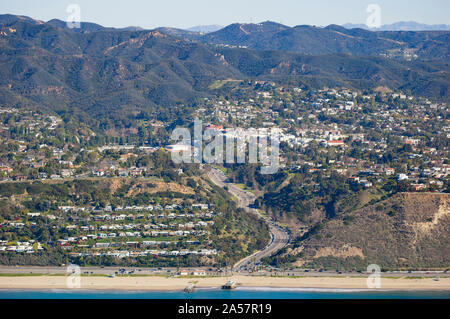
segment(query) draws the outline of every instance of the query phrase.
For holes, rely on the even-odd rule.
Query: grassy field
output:
[[[235,183],[237,184],[233,184],[240,189],[250,192],[256,195],[254,190],[250,188],[246,185],[242,183]]]
[[[225,85],[226,84],[230,82],[241,82],[241,80],[229,79],[225,80],[220,80],[216,81],[209,86],[209,89],[213,90],[215,89],[219,89]]]

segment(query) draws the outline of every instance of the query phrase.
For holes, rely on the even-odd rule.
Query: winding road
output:
[[[228,187],[227,191],[234,196],[237,200],[238,207],[245,209],[247,211],[256,215],[267,223],[271,234],[271,240],[267,246],[262,250],[255,253],[237,262],[233,267],[233,271],[244,272],[253,268],[261,259],[272,255],[286,246],[290,240],[290,235],[288,231],[282,227],[278,225],[272,220],[261,215],[257,209],[250,207],[256,199],[256,196],[252,193],[239,188],[234,184],[226,182],[226,176],[219,170],[215,168],[211,168],[207,175],[213,183],[222,188]]]

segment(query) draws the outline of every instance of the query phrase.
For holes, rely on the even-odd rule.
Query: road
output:
[[[207,175],[213,183],[222,188],[228,187],[227,191],[234,196],[237,200],[238,207],[242,208],[251,213],[255,214],[266,222],[269,228],[271,235],[271,240],[267,246],[262,250],[257,252],[252,255],[245,258],[236,263],[233,267],[234,271],[245,272],[252,269],[263,258],[271,256],[286,246],[290,240],[290,235],[288,231],[282,227],[278,225],[272,220],[261,215],[257,209],[250,207],[256,199],[256,196],[252,193],[239,188],[235,185],[231,183],[226,183],[226,176],[219,170],[215,168],[211,168]]]
[[[95,275],[110,275],[114,274],[119,275],[123,274],[125,275],[146,276],[150,275],[159,276],[171,276],[175,275],[181,271],[191,274],[194,270],[204,270],[207,276],[220,276],[229,277],[230,273],[226,271],[215,268],[201,267],[195,267],[176,269],[178,268],[151,268],[129,267],[101,267],[96,266],[92,267],[81,267],[80,272],[82,276]],[[327,277],[366,277],[371,273],[351,271],[346,272],[309,270],[301,269],[289,268],[287,269],[272,269],[269,271],[260,271],[252,273],[243,271],[239,272],[244,275],[261,276],[273,276],[274,274],[278,276]],[[32,274],[39,275],[68,275],[67,267],[47,266],[8,266],[0,265],[0,274],[6,275],[11,274],[15,276]],[[433,278],[437,277],[446,278],[450,278],[450,272],[442,271],[416,271],[412,272],[406,271],[381,272],[381,277],[402,277]]]

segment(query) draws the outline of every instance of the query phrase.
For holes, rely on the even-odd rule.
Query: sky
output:
[[[111,27],[138,26],[149,29],[159,27],[169,27],[186,28],[194,26],[216,24],[224,26],[234,23],[255,23],[271,20],[290,26],[306,24],[310,25],[325,26],[330,24],[365,23],[371,13],[366,10],[370,4],[379,4],[381,24],[389,24],[400,21],[414,21],[427,24],[450,24],[450,0],[444,0],[220,0],[109,0],[0,0],[0,14],[8,13],[28,16],[40,20],[46,21],[56,18],[66,21],[69,15],[66,10],[69,4],[79,4],[81,20],[85,22],[92,22]]]

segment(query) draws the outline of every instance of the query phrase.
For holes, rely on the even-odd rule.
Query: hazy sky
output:
[[[450,0],[224,0],[220,1],[214,0],[129,0],[123,1],[103,0],[0,0],[0,13],[8,13],[24,15],[46,21],[55,18],[66,20],[68,15],[66,9],[68,5],[74,3],[80,5],[82,21],[93,22],[106,26],[120,27],[131,26],[140,26],[146,28],[165,26],[184,28],[199,25],[213,24],[226,25],[236,22],[249,23],[255,23],[270,20],[292,26],[301,24],[320,25],[352,23],[365,23],[369,14],[365,11],[369,4],[378,4],[381,9],[381,24],[388,24],[400,21],[415,21],[428,24],[450,24]]]

